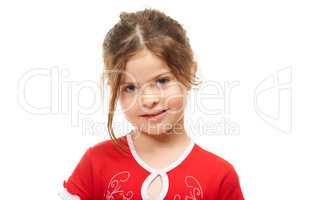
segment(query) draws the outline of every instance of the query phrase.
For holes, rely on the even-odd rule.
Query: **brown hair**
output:
[[[109,134],[114,144],[115,144],[123,150],[114,134],[112,126],[113,116],[115,109],[115,105],[119,96],[119,85],[122,74],[121,72],[125,70],[125,66],[130,57],[132,56],[142,49],[146,48],[166,62],[171,71],[177,79],[190,90],[192,85],[197,85],[195,82],[195,76],[197,65],[193,57],[193,52],[189,43],[189,40],[186,35],[186,32],[180,24],[175,20],[166,15],[162,12],[155,9],[143,9],[145,10],[130,13],[124,12],[120,13],[120,20],[107,34],[103,43],[103,58],[105,67],[103,75],[103,83],[105,78],[107,79],[110,90],[108,121],[107,125]]]

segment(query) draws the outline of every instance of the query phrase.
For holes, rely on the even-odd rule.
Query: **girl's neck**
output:
[[[176,131],[178,132],[173,132],[163,133],[155,135],[154,134],[150,134],[136,130],[133,130],[133,139],[135,144],[146,151],[158,151],[163,149],[176,147],[186,146],[190,143],[191,139],[187,134],[184,128],[183,129]]]

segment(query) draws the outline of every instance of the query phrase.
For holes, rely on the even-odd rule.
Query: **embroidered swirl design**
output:
[[[126,192],[121,189],[122,184],[123,184],[128,181],[131,175],[130,172],[126,171],[121,171],[113,176],[110,180],[108,186],[107,190],[105,194],[105,199],[108,200],[122,199],[123,200],[132,200],[134,195],[133,191],[128,191]],[[200,182],[193,176],[186,176],[184,179],[185,184],[189,191],[183,198],[180,194],[175,194],[173,198],[173,200],[199,200],[203,199],[204,196],[202,188]]]
[[[189,190],[189,194],[185,195],[184,200],[198,200],[203,198],[203,191],[201,186],[198,180],[193,176],[186,176],[185,179],[185,183]],[[175,200],[180,200],[182,199],[180,194],[175,194],[173,198]]]
[[[105,196],[105,199],[108,200],[112,200],[121,198],[123,200],[130,200],[132,199],[134,194],[133,193],[132,191],[124,192],[126,191],[121,190],[121,186],[123,182],[124,183],[131,177],[130,172],[126,171],[121,171],[113,176],[110,180]]]

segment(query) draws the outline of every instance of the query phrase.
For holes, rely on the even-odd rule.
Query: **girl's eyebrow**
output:
[[[160,77],[166,74],[172,73],[170,72],[172,71],[169,71],[162,73],[151,78],[149,81],[151,81]],[[121,82],[120,85],[127,84],[134,84],[134,82]]]

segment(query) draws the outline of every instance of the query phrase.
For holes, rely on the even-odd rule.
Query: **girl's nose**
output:
[[[158,97],[154,95],[145,97],[145,95],[143,95],[142,100],[143,107],[144,106],[150,108],[154,107],[159,101],[159,97]]]
[[[149,91],[144,92],[144,94],[142,94],[141,101],[143,106],[148,107],[146,108],[151,108],[157,104],[157,102],[158,104],[160,100],[159,93],[158,95],[155,91],[151,91],[147,90]]]

